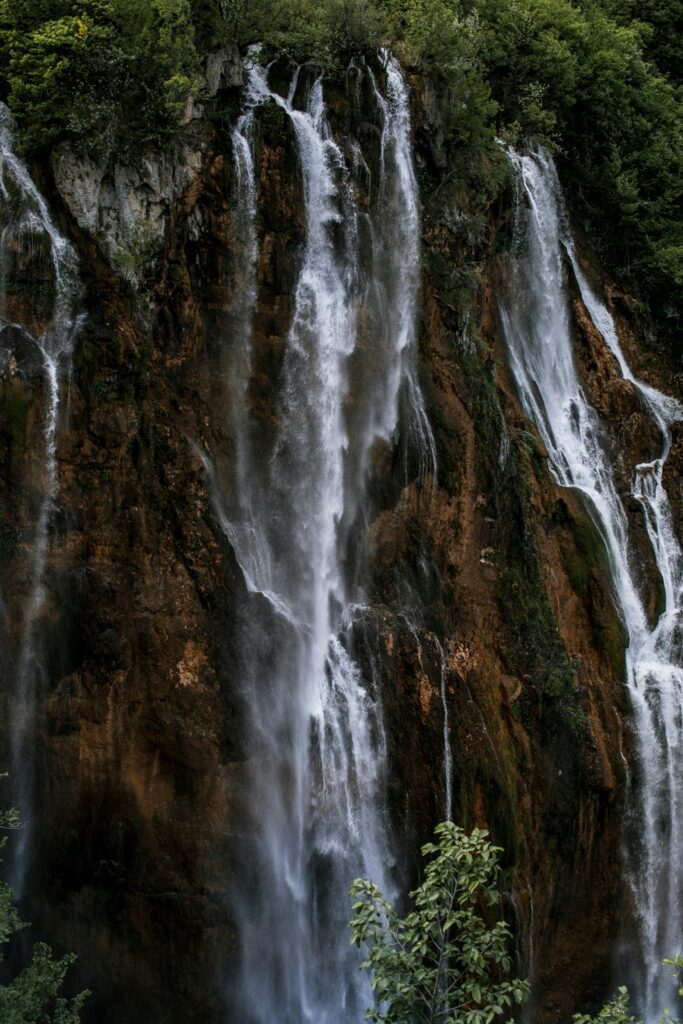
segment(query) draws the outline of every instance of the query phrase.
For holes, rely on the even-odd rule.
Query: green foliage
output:
[[[354,55],[376,53],[382,39],[383,20],[378,5],[370,0],[273,0],[251,0],[238,28],[238,36],[245,41],[257,40],[263,43],[268,51],[284,51],[294,59],[302,61],[313,60],[322,63],[328,68],[344,69]]]
[[[388,34],[401,59],[438,78],[437,95],[443,99],[441,119],[446,127],[449,167],[458,167],[460,147],[475,166],[479,161],[495,181],[495,162],[483,160],[496,133],[519,145],[533,137],[556,149],[563,177],[602,258],[649,300],[654,313],[672,339],[681,321],[680,285],[683,280],[683,228],[680,213],[683,176],[683,142],[680,83],[682,2],[675,0],[672,10],[664,0],[513,0],[384,0]]]
[[[663,964],[670,968],[670,976],[676,981],[678,988],[678,995],[683,997],[683,958],[679,953],[672,957],[664,959]]]
[[[512,966],[509,949],[511,935],[508,926],[501,920],[489,923],[490,909],[498,903],[498,849],[489,842],[487,832],[475,828],[469,836],[453,822],[444,822],[436,828],[438,842],[424,845],[422,855],[432,857],[425,870],[424,882],[411,894],[414,909],[401,918],[372,882],[357,879],[350,890],[354,906],[350,923],[353,944],[369,948],[362,968],[371,971],[378,1008],[367,1010],[366,1019],[383,1024],[426,1024],[437,1020],[452,1024],[487,1024],[509,1016],[514,1006],[528,997],[528,982],[508,979]]]
[[[605,1004],[596,1016],[581,1014],[573,1015],[572,1024],[641,1024],[629,1012],[629,994],[626,987],[621,987],[609,1002]],[[663,960],[663,964],[670,968],[670,975],[677,982],[679,996],[683,996],[683,960],[677,953],[674,957]],[[664,1009],[659,1019],[661,1024],[680,1024],[679,1020],[673,1016],[668,1009]]]
[[[247,26],[251,0],[191,0],[192,17],[195,28],[195,41],[200,52],[205,52],[219,46],[224,45],[226,41],[239,41]]]
[[[119,248],[112,253],[111,258],[112,265],[120,275],[133,289],[138,290],[143,287],[147,279],[153,274],[159,258],[161,242],[154,230],[147,222],[142,221],[124,231]]]
[[[600,1011],[595,1017],[583,1014],[577,1014],[572,1017],[573,1024],[638,1024],[635,1018],[628,1012],[629,1002],[629,995],[626,987],[621,987],[615,995]]]
[[[675,288],[683,278],[683,229],[680,215],[683,157],[681,95],[666,75],[669,60],[661,70],[647,60],[654,27],[613,12],[610,0],[475,0],[482,19],[486,63],[493,96],[499,103],[499,130],[516,141],[534,135],[560,152],[563,175],[603,258],[609,258],[619,273],[630,276],[635,286],[648,297],[662,321],[674,330],[680,318],[680,301],[673,298]],[[648,5],[639,5],[644,16]]]
[[[189,0],[151,0],[146,4],[131,0],[0,0],[0,49],[5,57],[0,72],[0,92],[5,94],[17,120],[26,149],[42,148],[63,137],[75,137],[86,147],[109,151],[117,144],[138,145],[153,137],[157,139],[175,130],[187,96],[197,84],[199,59],[194,44],[194,31]]]
[[[69,967],[74,960],[74,956],[66,956],[60,959],[55,959],[49,947],[42,943],[34,945],[31,962],[9,984],[0,987],[0,1016],[4,1024],[79,1024],[80,1012],[88,993],[83,992],[71,1000],[58,995]],[[6,896],[4,890],[0,902],[0,915],[5,910]]]
[[[648,31],[645,41],[645,54],[660,70],[671,78],[679,86],[683,78],[683,0],[623,0],[611,0],[606,6],[613,17],[618,20],[636,20],[645,25]]]
[[[81,1009],[89,993],[83,992],[73,998],[67,998],[59,994],[67,972],[75,958],[72,954],[56,959],[47,945],[38,942],[33,948],[30,963],[7,983],[0,986],[0,1020],[5,1024],[79,1024]],[[14,935],[26,926],[20,919],[14,904],[12,891],[6,883],[0,881],[0,947],[6,946]],[[10,831],[19,827],[18,814],[13,810],[0,812],[0,831]],[[0,853],[4,848],[8,838],[0,835]],[[0,963],[4,959],[0,951]]]
[[[501,182],[491,147],[496,134],[520,145],[531,137],[550,145],[558,154],[563,177],[599,252],[646,300],[671,340],[681,325],[680,285],[683,280],[683,229],[680,212],[683,183],[683,138],[680,94],[683,6],[681,0],[505,0],[382,0],[386,36],[404,62],[437,79],[435,92],[445,135],[448,169],[473,188],[470,168],[480,167],[481,187],[490,192]]]

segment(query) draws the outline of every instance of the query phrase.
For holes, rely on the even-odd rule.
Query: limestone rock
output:
[[[224,87],[241,87],[245,80],[243,64],[237,46],[222,48],[209,54],[206,60],[205,75],[207,90],[209,97],[214,97]]]
[[[202,161],[202,152],[185,144],[162,151],[150,151],[135,163],[118,161],[103,163],[79,152],[67,141],[55,148],[50,162],[56,187],[79,227],[95,238],[100,247],[116,266],[130,253],[145,247],[159,248],[165,240],[169,215],[173,204],[189,187],[198,175]]]

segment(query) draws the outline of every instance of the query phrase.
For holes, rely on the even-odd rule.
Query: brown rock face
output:
[[[38,808],[26,912],[38,937],[78,953],[77,979],[93,991],[86,1017],[101,1024],[224,1024],[237,943],[229,894],[235,858],[248,842],[249,801],[243,681],[249,661],[278,657],[277,625],[247,650],[243,643],[254,602],[217,518],[201,454],[214,453],[219,474],[234,458],[225,370],[244,258],[237,242],[233,152],[226,131],[207,128],[198,176],[169,212],[166,247],[144,289],[134,295],[111,270],[96,245],[61,208],[62,223],[79,252],[87,312],[64,399],[58,453],[60,492],[52,522],[41,630],[46,668],[34,735]],[[534,980],[533,1020],[554,1023],[605,995],[611,950],[624,902],[619,869],[619,813],[623,784],[621,750],[628,747],[622,635],[598,538],[579,503],[551,479],[544,451],[513,396],[498,325],[496,293],[504,265],[491,254],[500,212],[486,211],[486,230],[476,249],[481,284],[468,315],[479,341],[471,345],[463,334],[463,315],[435,270],[434,257],[461,268],[474,251],[446,226],[450,192],[426,202],[419,370],[438,450],[438,477],[432,489],[421,484],[399,453],[378,448],[367,553],[369,574],[367,630],[357,630],[357,660],[374,658],[381,667],[389,748],[391,811],[409,871],[415,873],[417,848],[444,814],[443,689],[448,704],[455,818],[468,826],[487,826],[504,849],[507,913],[517,929],[521,964]],[[287,128],[269,107],[259,123],[260,249],[249,405],[267,449],[276,421],[275,393],[292,309],[292,290],[304,232],[300,174]],[[31,341],[24,339],[26,378],[5,374],[0,384],[0,484],[2,495],[2,598],[21,607],[28,597],[22,574],[40,470],[39,433],[45,403],[40,380],[30,385]],[[591,398],[614,429],[609,442],[624,456],[624,487],[634,458],[649,457],[656,440],[630,388],[622,384],[578,300],[575,304],[577,345]],[[335,115],[357,139],[375,131],[339,86]],[[237,92],[224,91],[215,99],[216,111],[237,109]],[[420,162],[435,160],[421,135]],[[414,117],[424,123],[418,95]]]

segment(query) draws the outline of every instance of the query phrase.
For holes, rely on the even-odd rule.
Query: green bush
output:
[[[33,948],[30,963],[10,980],[0,986],[0,1020],[5,1024],[79,1024],[81,1009],[89,993],[83,992],[71,999],[59,994],[67,972],[75,958],[72,954],[56,959],[47,945],[38,942]],[[8,944],[14,935],[25,927],[14,905],[12,889],[4,882],[0,882],[0,949]],[[21,826],[15,810],[0,812],[0,831],[11,831]],[[4,848],[8,838],[3,835],[0,839],[0,853]],[[4,960],[0,952],[0,963]]]
[[[532,135],[558,150],[562,176],[601,256],[646,297],[671,337],[681,322],[680,292],[675,292],[683,277],[683,230],[680,213],[683,184],[683,141],[680,92],[667,74],[673,61],[664,55],[662,69],[650,62],[660,51],[649,46],[658,28],[614,12],[611,0],[475,0],[483,25],[485,60],[493,97],[499,102],[499,130],[518,142]],[[648,15],[648,4],[633,5],[633,12]],[[659,26],[663,25],[661,11],[656,12]]]
[[[629,1013],[629,994],[626,987],[620,987],[618,991],[609,1002],[604,1005],[597,1015],[575,1014],[572,1019],[572,1024],[641,1024]],[[671,977],[676,981],[679,997],[683,995],[683,960],[678,954],[673,957],[665,959],[662,963],[668,967]],[[670,1010],[664,1008],[659,1019],[660,1024],[680,1024],[679,1018],[673,1016]]]
[[[505,921],[489,922],[490,909],[498,903],[499,848],[489,842],[487,832],[475,828],[469,836],[453,822],[445,822],[436,827],[437,843],[423,846],[423,856],[432,858],[426,868],[424,881],[411,895],[414,909],[401,918],[372,882],[358,879],[351,888],[353,911],[350,923],[353,944],[369,949],[362,968],[371,971],[378,1007],[367,1010],[366,1019],[383,1024],[425,1024],[438,1020],[446,1024],[486,1024],[508,1017],[514,1005],[522,1003],[529,993],[528,982],[508,979],[512,966],[509,950],[511,934]]]
[[[615,995],[600,1011],[595,1017],[583,1014],[576,1014],[572,1019],[573,1024],[639,1024],[629,1012],[629,995],[626,987],[621,987]]]

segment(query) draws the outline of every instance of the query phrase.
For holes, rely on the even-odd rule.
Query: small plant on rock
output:
[[[73,998],[62,996],[61,991],[65,976],[75,957],[71,954],[56,959],[48,945],[37,942],[33,947],[30,962],[10,979],[0,986],[0,1021],[4,1024],[79,1024],[81,1008],[89,993],[83,992]],[[11,888],[6,882],[0,882],[0,964],[3,959],[2,948],[21,930],[26,926],[21,920],[16,909]],[[10,832],[20,827],[19,817],[16,811],[12,809],[0,811],[0,852],[4,848],[8,837],[1,832]]]

